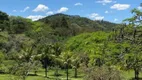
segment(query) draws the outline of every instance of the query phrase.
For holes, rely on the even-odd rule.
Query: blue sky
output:
[[[136,8],[142,10],[142,7],[139,6],[142,1],[142,0],[0,0],[0,10],[5,12],[10,15],[19,16],[26,17],[24,18],[29,18],[33,20],[36,20],[42,18],[46,16],[51,15],[58,13],[62,13],[72,15],[79,15],[83,17],[87,17],[93,20],[99,20],[101,19],[113,22],[120,23],[121,23],[122,20],[131,16],[133,15],[130,13],[131,9]]]

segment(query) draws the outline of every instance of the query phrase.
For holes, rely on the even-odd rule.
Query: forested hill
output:
[[[39,21],[49,24],[51,24],[51,27],[54,28],[64,27],[73,28],[71,29],[75,28],[79,28],[86,31],[90,31],[88,32],[92,31],[105,30],[105,31],[107,30],[111,30],[117,26],[120,24],[118,24],[106,21],[100,20],[92,20],[85,17],[81,17],[78,15],[68,15],[59,13],[54,15],[53,15],[45,17],[45,18],[39,20]],[[67,23],[69,25],[66,25],[66,21]]]
[[[40,31],[43,32],[48,32],[44,34],[47,35],[49,34],[51,38],[51,34],[55,38],[68,39],[66,38],[70,37],[86,32],[90,32],[103,31],[110,31],[114,28],[115,28],[120,25],[118,24],[112,23],[107,21],[99,20],[101,21],[96,21],[83,17],[81,17],[76,15],[72,15],[60,14],[62,13],[49,16],[46,17],[37,21],[32,21],[28,19],[24,18],[17,16],[19,17],[13,16],[8,16],[8,14],[3,12],[0,12],[1,21],[0,23],[0,27],[1,31],[5,31],[5,30],[9,32],[10,33],[14,34],[25,33],[26,31],[26,35],[28,35],[32,37],[36,34],[32,32],[35,32],[39,34]],[[45,30],[45,31],[41,31],[43,30]]]

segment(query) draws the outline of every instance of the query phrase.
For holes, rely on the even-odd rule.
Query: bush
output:
[[[93,67],[85,69],[85,75],[84,80],[122,80],[122,76],[121,78],[120,73],[118,70],[114,69],[104,66],[100,67]]]

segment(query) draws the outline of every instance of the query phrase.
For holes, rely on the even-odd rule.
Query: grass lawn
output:
[[[37,71],[38,76],[29,76],[25,79],[28,80],[66,80],[66,75],[65,70],[59,70],[60,76],[56,77],[54,75],[55,70],[49,70],[48,73],[48,78],[46,78],[44,77],[45,73],[44,75],[44,70],[42,69],[40,69],[38,73]],[[134,71],[122,71],[122,75],[125,79],[123,80],[130,80],[133,76],[134,78]],[[69,71],[69,80],[83,80],[83,73],[82,76],[80,72],[78,76],[80,77],[78,78],[74,78],[74,71],[75,70],[71,69]],[[10,79],[14,77],[13,75],[5,74],[0,74],[0,80],[16,80],[14,79]],[[142,77],[142,73],[140,73],[140,77]],[[35,74],[32,72],[30,72],[30,74]]]
[[[129,80],[133,78],[134,78],[134,71],[130,70],[128,71],[122,71],[122,76],[126,79],[124,80]],[[142,78],[142,73],[141,74],[140,72],[139,77]]]
[[[45,74],[43,69],[40,69],[37,73],[38,76],[29,76],[25,79],[28,80],[66,80],[66,75],[65,70],[59,70],[60,77],[59,75],[58,77],[54,76],[54,74],[55,70],[49,70],[47,74],[48,74],[48,78],[45,78]],[[83,75],[79,75],[78,74],[79,78],[74,78],[74,73],[73,75],[74,72],[71,68],[69,71],[69,80],[82,80]],[[11,78],[15,77],[15,76],[7,74],[0,74],[0,80],[11,80]],[[34,72],[30,72],[30,74],[34,74]],[[14,80],[13,78],[12,80]],[[79,74],[80,74],[80,73],[79,72]]]

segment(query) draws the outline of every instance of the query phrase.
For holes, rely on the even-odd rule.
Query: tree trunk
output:
[[[24,75],[23,80],[26,80],[26,77]]]
[[[139,71],[136,67],[134,70],[135,74],[135,80],[139,80]]]
[[[47,67],[47,59],[45,59],[44,63],[45,61],[44,65],[45,63],[45,77],[47,77],[47,70],[48,72]]]
[[[45,77],[47,77],[47,67],[45,67]]]
[[[66,68],[66,74],[67,80],[68,80],[68,63],[67,61]]]
[[[37,71],[34,71],[34,74],[37,75]]]
[[[75,70],[74,77],[77,78],[77,67],[75,67]]]

